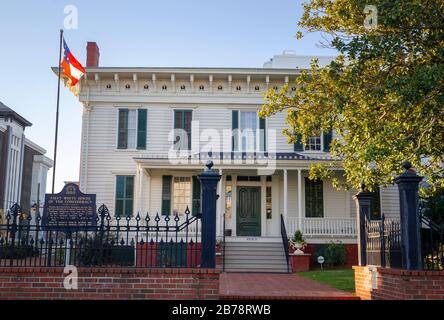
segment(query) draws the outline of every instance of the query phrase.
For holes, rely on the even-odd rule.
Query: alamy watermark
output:
[[[64,8],[64,14],[65,16],[63,26],[64,24],[64,29],[69,30],[77,30],[78,28],[78,9],[75,5],[69,4],[71,5],[66,5]]]
[[[78,288],[78,271],[76,266],[72,265],[66,265],[64,269],[63,273],[65,276],[63,282],[64,288],[67,290],[77,290]]]
[[[364,27],[367,29],[373,29],[377,28],[378,20],[378,10],[376,6],[374,5],[366,5],[364,9],[364,12],[366,15],[364,19]]]

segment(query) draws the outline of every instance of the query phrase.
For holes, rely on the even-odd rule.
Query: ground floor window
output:
[[[116,192],[115,215],[118,216],[130,216],[133,214],[134,192],[134,176],[116,176]]]
[[[272,188],[270,187],[266,187],[266,218],[268,219],[272,219]]]
[[[323,181],[318,179],[319,180],[310,180],[309,178],[305,178],[305,213],[306,217],[324,217],[323,206]]]
[[[226,185],[225,190],[225,218],[227,219],[231,219],[232,215],[232,186],[230,185]]]
[[[187,208],[191,209],[191,177],[173,177],[173,201],[172,206],[173,214],[184,214]]]

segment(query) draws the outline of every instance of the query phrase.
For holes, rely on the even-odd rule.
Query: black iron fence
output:
[[[158,216],[142,215],[120,217],[111,215],[106,206],[102,205],[98,210],[95,226],[89,226],[86,230],[80,221],[73,220],[69,227],[60,226],[56,223],[44,224],[43,219],[38,211],[35,216],[21,214],[20,206],[16,204],[12,206],[5,216],[0,218],[0,255],[0,267],[11,266],[36,266],[43,267],[73,265],[77,266],[126,267],[160,268],[164,267],[187,268],[199,267],[201,259],[201,240],[200,227],[201,215],[192,215],[188,209],[182,214],[176,214],[172,216]]]
[[[398,268],[402,268],[401,237],[401,225],[399,220],[393,219],[386,219],[383,213],[380,220],[373,220],[365,219],[366,243],[367,264],[385,267]]]
[[[423,260],[423,270],[435,270],[440,271],[444,270],[444,227],[442,224],[438,224],[421,214],[420,216],[421,226],[421,256]]]

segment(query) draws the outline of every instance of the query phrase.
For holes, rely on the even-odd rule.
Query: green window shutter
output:
[[[323,133],[323,151],[325,152],[329,152],[330,150],[330,144],[332,140],[332,131],[331,129],[328,131]]]
[[[116,176],[116,192],[115,200],[116,198],[115,206],[115,215],[118,216],[124,216],[122,215],[130,216],[133,214],[134,192],[134,176]]]
[[[138,116],[137,137],[137,149],[141,149],[142,150],[146,149],[146,145],[147,125],[147,110],[145,109],[139,109],[138,112]]]
[[[305,211],[306,209],[305,217],[318,217],[320,218],[324,216],[323,203],[323,180],[318,180],[314,181],[309,179],[310,178],[305,178]]]
[[[164,215],[169,215],[171,211],[171,198],[172,180],[172,176],[168,175],[164,175],[166,176],[162,176],[162,203],[161,214]]]
[[[192,111],[188,110],[186,111],[184,111],[183,121],[183,129],[186,131],[188,143],[188,150],[191,150],[191,146],[192,138],[191,133],[192,135]]]
[[[127,149],[128,135],[128,109],[119,109],[118,124],[118,149]]]
[[[232,151],[237,151],[238,149],[238,141],[239,137],[238,136],[239,122],[239,111],[235,110],[233,110],[232,113]]]
[[[296,142],[294,144],[294,151],[304,151],[304,147],[302,141],[302,135],[298,134],[296,137]]]
[[[260,151],[266,151],[266,120],[263,118],[259,118],[260,139]]]
[[[192,179],[192,186],[193,190],[192,199],[192,216],[196,216],[200,212],[201,206],[201,183],[197,176],[193,176]]]

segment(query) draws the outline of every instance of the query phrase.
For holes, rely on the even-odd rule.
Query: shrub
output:
[[[325,265],[332,266],[337,266],[344,265],[346,262],[345,245],[339,242],[331,242],[327,244],[319,244],[315,246],[313,258],[313,262],[318,265],[317,259],[319,256],[323,256],[325,260]]]
[[[325,248],[325,254],[324,258],[327,265],[332,266],[344,265],[346,261],[345,252],[345,245],[339,242],[332,242],[328,244],[327,244]]]
[[[0,246],[0,258],[5,259],[23,259],[33,257],[35,257],[39,255],[37,248],[31,245],[27,244],[17,244],[11,245],[13,244],[9,243]]]

